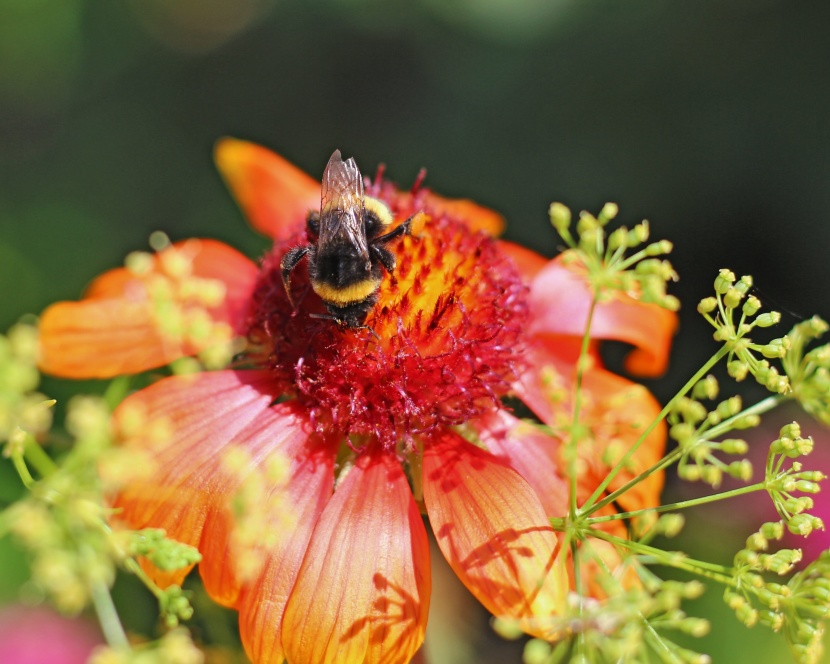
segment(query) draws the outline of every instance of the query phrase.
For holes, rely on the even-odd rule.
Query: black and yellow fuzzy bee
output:
[[[290,272],[307,256],[309,277],[312,288],[324,303],[331,319],[346,328],[363,328],[366,317],[375,304],[382,279],[381,265],[389,274],[394,270],[396,263],[395,255],[385,247],[389,242],[411,232],[411,226],[414,215],[390,231],[394,219],[387,206],[379,200],[365,195],[363,178],[353,158],[344,161],[338,149],[332,154],[323,174],[320,213],[310,212],[306,221],[309,244],[291,249],[283,257],[280,264],[283,283],[290,299]]]

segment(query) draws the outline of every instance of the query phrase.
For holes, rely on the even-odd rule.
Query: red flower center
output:
[[[412,435],[441,425],[458,425],[495,406],[521,368],[523,330],[527,329],[527,291],[511,261],[487,234],[471,232],[465,225],[445,215],[431,213],[427,207],[428,220],[420,234],[401,238],[388,245],[398,260],[394,273],[384,275],[376,304],[365,321],[367,329],[347,329],[330,320],[314,316],[327,314],[323,303],[310,287],[305,261],[292,272],[292,308],[280,278],[280,261],[289,249],[306,241],[304,234],[285,242],[277,242],[263,263],[255,296],[249,337],[261,363],[269,367],[284,391],[305,403],[318,425],[351,435],[351,445],[361,445],[360,437],[376,438],[387,448],[409,443]],[[417,201],[403,195],[387,201],[398,220],[406,218]]]

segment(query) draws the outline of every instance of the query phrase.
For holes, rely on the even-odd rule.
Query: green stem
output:
[[[586,523],[591,525],[604,522],[621,519],[627,519],[653,513],[660,513],[675,510],[683,509],[730,498],[756,491],[766,490],[766,482],[761,482],[756,484],[720,493],[708,495],[702,497],[635,511],[597,517],[590,517],[585,519]]]
[[[706,437],[710,439],[720,436],[732,430],[734,422],[749,415],[761,415],[771,410],[777,406],[783,401],[789,400],[790,396],[776,394],[769,396],[750,407],[710,428],[706,433]]]
[[[126,558],[123,563],[124,569],[133,574],[145,585],[156,598],[160,600],[164,594],[162,589],[147,575],[136,560],[132,558]]]
[[[582,513],[591,514],[611,502],[638,482],[633,480],[611,494],[598,503],[594,504],[597,500],[621,471],[627,466],[630,460],[645,440],[666,417],[671,411],[675,403],[693,388],[695,384],[705,376],[728,352],[727,347],[721,347],[686,383],[681,389],[663,408],[658,415],[643,432],[635,443],[628,451],[615,465],[582,507]]]
[[[570,516],[572,520],[576,518],[578,506],[577,501],[577,447],[579,442],[576,433],[579,429],[579,421],[582,399],[582,386],[591,338],[590,334],[594,315],[597,304],[597,296],[595,293],[590,306],[581,345],[580,353],[577,365],[572,422],[568,445],[569,506]]]
[[[92,600],[105,640],[110,647],[121,649],[129,649],[130,645],[118,615],[108,588],[102,581],[94,581],[90,587]]]
[[[56,471],[58,467],[35,439],[30,434],[26,440],[24,448],[24,455],[29,464],[36,470],[41,477],[47,477],[51,475]]]
[[[653,559],[655,563],[682,570],[729,585],[734,585],[733,578],[729,575],[730,569],[723,566],[696,560],[685,557],[681,554],[673,554],[665,550],[615,536],[600,530],[595,529],[590,532],[594,537],[608,542],[616,546],[628,549],[638,554],[649,556]]]
[[[668,664],[682,664],[682,660],[675,654],[649,621],[642,615],[642,622],[644,626],[644,636],[645,640],[649,641],[652,647],[662,661]]]
[[[32,476],[24,459],[23,455],[14,452],[11,456],[12,463],[22,482],[25,488],[30,490],[35,486],[36,481]]]

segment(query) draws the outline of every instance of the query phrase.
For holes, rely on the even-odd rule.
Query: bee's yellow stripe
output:
[[[339,287],[317,281],[312,284],[313,289],[320,297],[323,301],[334,304],[338,306],[344,306],[365,300],[377,290],[380,284],[380,280],[370,278],[356,282],[347,286]]]
[[[394,220],[392,213],[386,205],[381,201],[372,197],[366,196],[364,199],[364,208],[368,211],[373,212],[385,227],[390,225]]]

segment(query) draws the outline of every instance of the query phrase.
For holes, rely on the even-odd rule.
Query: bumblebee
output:
[[[411,233],[412,223],[417,213],[390,231],[393,220],[392,212],[380,201],[364,194],[363,178],[353,158],[343,160],[337,149],[332,155],[323,173],[320,213],[310,212],[307,218],[308,245],[292,248],[282,257],[280,265],[283,284],[291,301],[290,281],[292,272],[303,258],[307,258],[309,279],[313,290],[323,300],[329,315],[320,317],[329,318],[345,328],[363,328],[365,319],[375,304],[382,279],[382,268],[391,274],[396,266],[395,255],[385,246],[397,238]]]

